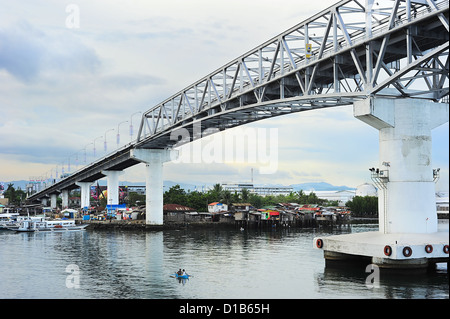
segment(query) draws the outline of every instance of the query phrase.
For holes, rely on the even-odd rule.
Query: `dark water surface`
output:
[[[325,269],[322,251],[313,249],[312,241],[314,236],[377,230],[377,225],[363,224],[333,230],[311,229],[294,229],[273,231],[198,229],[176,230],[153,232],[113,231],[99,231],[87,230],[80,232],[54,233],[16,233],[9,231],[0,231],[0,298],[7,299],[64,299],[68,298],[101,299],[109,298],[158,299],[186,298],[191,299],[289,299],[293,298],[310,299],[372,298],[403,299],[449,299],[449,284],[446,264],[439,264],[436,273],[419,275],[380,276],[379,287],[369,287],[366,283],[365,267],[340,270]],[[169,276],[180,268],[185,268],[192,277],[188,280],[178,280]]]

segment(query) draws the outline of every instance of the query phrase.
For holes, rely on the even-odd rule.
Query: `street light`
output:
[[[120,138],[120,134],[119,129],[120,131],[120,125],[124,123],[126,123],[129,121],[122,121],[124,122],[120,122],[118,125],[117,130],[117,148],[119,148]]]
[[[94,150],[93,148],[94,152],[94,160],[96,156],[96,148],[95,144],[96,140],[101,139],[99,138],[103,138],[103,136],[101,136],[96,138],[95,138],[93,143],[94,145]]]
[[[86,154],[86,150],[87,146],[91,145],[92,144],[94,143],[90,143],[86,145],[85,146],[83,150],[84,150],[84,164],[88,163],[87,162]]]
[[[141,113],[143,112],[140,111],[133,113],[130,118],[130,138],[132,142],[133,139],[133,127],[132,120],[133,116],[137,114]]]
[[[107,130],[105,133],[104,138],[105,136],[104,143],[104,150],[106,154],[107,148],[107,141],[106,136],[108,132],[113,131],[115,130],[113,129],[109,129],[111,130]]]

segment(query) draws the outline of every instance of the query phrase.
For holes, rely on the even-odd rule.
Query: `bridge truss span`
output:
[[[136,146],[143,148],[163,148],[173,146],[177,141],[170,140],[169,134],[178,128],[186,128],[196,122],[201,122],[202,129],[213,127],[221,130],[270,117],[313,109],[351,104],[356,100],[371,96],[406,97],[423,98],[438,101],[448,97],[449,45],[448,0],[362,0],[344,0],[302,22],[225,65],[147,111],[142,116]]]

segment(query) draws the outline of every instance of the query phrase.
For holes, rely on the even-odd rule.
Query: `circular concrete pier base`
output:
[[[429,263],[427,258],[419,258],[403,260],[395,260],[386,258],[374,257],[372,259],[372,263],[383,269],[398,270],[416,270],[421,269],[425,270],[429,267]]]

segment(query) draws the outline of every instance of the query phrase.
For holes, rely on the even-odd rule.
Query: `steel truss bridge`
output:
[[[38,199],[60,190],[77,188],[74,182],[93,182],[105,176],[101,171],[110,170],[122,170],[140,163],[130,155],[133,149],[164,149],[184,144],[201,137],[195,125],[203,132],[209,128],[223,130],[267,118],[304,111],[351,104],[355,101],[375,96],[393,98],[419,98],[448,103],[449,87],[449,0],[343,0],[302,22],[228,63],[150,109],[143,114],[137,138],[134,142],[90,164],[67,177],[30,196],[29,200]],[[190,132],[190,139],[180,140],[172,138],[180,128]]]

